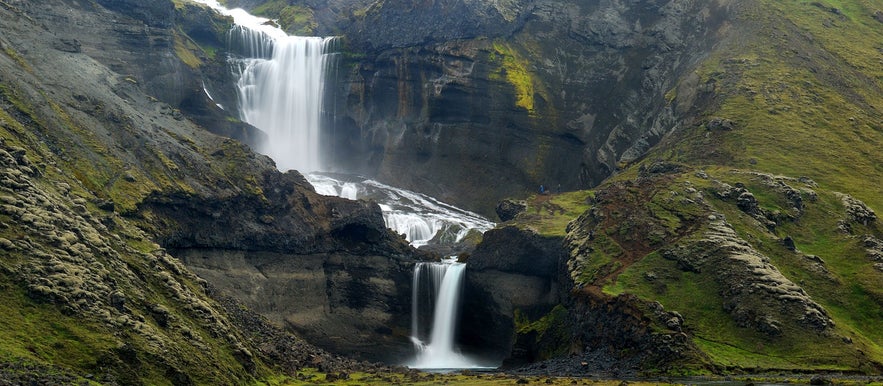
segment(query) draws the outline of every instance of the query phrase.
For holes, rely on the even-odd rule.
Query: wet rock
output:
[[[486,232],[482,241],[471,255],[463,289],[471,295],[464,300],[463,307],[474,311],[464,314],[460,324],[461,340],[469,349],[502,359],[506,356],[523,360],[537,355],[535,346],[517,346],[513,316],[516,309],[533,318],[539,318],[561,302],[563,298],[559,265],[567,258],[560,238],[540,236],[530,231],[508,226]]]

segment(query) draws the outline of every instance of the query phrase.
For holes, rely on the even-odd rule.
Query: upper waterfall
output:
[[[258,151],[271,157],[281,171],[295,169],[304,173],[324,170],[321,154],[321,116],[324,97],[324,73],[328,64],[329,51],[335,39],[331,37],[316,37],[290,36],[274,25],[271,20],[254,16],[241,9],[228,10],[213,0],[198,0],[234,18],[235,24],[229,35],[232,68],[238,80],[237,84],[240,119],[264,131],[267,135],[267,140],[259,146]]]

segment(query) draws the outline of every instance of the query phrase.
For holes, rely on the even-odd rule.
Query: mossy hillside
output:
[[[722,164],[792,176],[808,176],[827,189],[849,193],[877,209],[883,207],[883,192],[877,181],[882,172],[883,158],[878,150],[883,143],[883,132],[880,125],[883,109],[883,73],[879,60],[879,42],[883,37],[882,24],[873,17],[882,4],[873,1],[851,2],[755,1],[742,18],[746,29],[733,34],[751,33],[752,39],[733,39],[738,42],[719,50],[699,67],[700,84],[714,84],[712,104],[699,113],[705,117],[721,117],[735,122],[735,130],[708,132],[702,124],[683,135],[688,139],[676,148],[674,159],[695,164]]]
[[[279,26],[288,33],[293,35],[308,36],[312,36],[318,25],[314,15],[313,10],[306,6],[297,4],[291,4],[286,0],[271,0],[260,5],[251,10],[253,14],[275,19]]]
[[[76,95],[74,99],[56,99],[57,94],[40,88],[41,83],[19,73],[19,63],[0,55],[0,65],[5,66],[0,93],[0,138],[5,154],[13,154],[18,166],[0,170],[9,177],[3,179],[0,245],[4,257],[0,263],[0,288],[8,302],[3,302],[2,362],[44,366],[80,376],[93,373],[99,381],[107,372],[125,384],[169,384],[186,380],[199,384],[225,383],[238,384],[275,373],[248,352],[255,352],[206,295],[204,284],[168,255],[138,227],[147,217],[121,217],[119,213],[130,214],[147,195],[160,191],[195,194],[211,181],[225,181],[232,194],[260,194],[260,188],[251,189],[258,178],[247,166],[207,168],[184,179],[183,170],[198,168],[220,148],[231,148],[226,153],[231,163],[248,156],[244,150],[219,139],[203,138],[199,132],[186,130],[188,123],[163,115],[154,115],[156,125],[140,127],[125,105],[116,105],[112,97],[100,99],[106,94]],[[131,83],[119,78],[116,93],[130,92]],[[178,128],[160,130],[159,123],[176,120]],[[193,154],[183,154],[180,146],[189,147]]]
[[[533,195],[527,199],[527,209],[513,220],[511,224],[522,229],[529,229],[541,235],[549,237],[564,237],[568,223],[589,209],[593,195],[593,191],[556,192],[546,195]]]
[[[813,334],[798,326],[786,324],[782,334],[774,337],[740,326],[723,310],[723,290],[710,271],[687,272],[654,250],[629,266],[627,261],[621,261],[626,268],[606,282],[594,282],[604,286],[604,291],[612,296],[628,293],[635,294],[648,301],[659,301],[666,309],[679,311],[685,318],[685,328],[690,332],[694,343],[708,355],[716,365],[732,370],[754,370],[763,369],[876,371],[869,361],[881,362],[879,327],[869,324],[882,313],[877,287],[881,274],[874,269],[859,244],[859,238],[840,232],[837,225],[846,212],[837,193],[816,190],[817,198],[812,201],[806,200],[805,210],[799,218],[783,221],[772,231],[738,208],[734,202],[716,197],[713,180],[734,184],[741,183],[757,196],[759,205],[770,210],[786,210],[785,199],[780,193],[773,191],[756,174],[722,169],[707,169],[706,179],[686,174],[668,184],[658,185],[658,191],[670,194],[689,181],[691,189],[702,192],[709,205],[706,210],[722,213],[742,238],[766,255],[790,279],[801,286],[831,313],[837,325],[834,334]],[[798,252],[789,251],[779,240],[787,234],[791,235],[798,245]],[[819,253],[827,271],[820,271],[814,260],[807,258],[805,253]],[[693,237],[688,234],[681,241],[686,242]],[[663,225],[667,221],[661,217],[656,220]],[[877,229],[865,229],[874,235]],[[702,234],[701,227],[694,234]]]
[[[792,329],[773,339],[738,327],[720,310],[711,281],[703,273],[679,272],[668,261],[653,254],[623,272],[608,289],[612,294],[635,293],[683,313],[695,336],[694,342],[718,362],[734,369],[768,366],[803,369],[850,369],[854,371],[878,371],[869,362],[881,362],[879,322],[881,315],[880,272],[873,267],[861,242],[866,234],[879,238],[879,225],[854,224],[847,233],[838,229],[845,212],[841,191],[856,197],[875,209],[881,208],[881,157],[878,149],[883,142],[881,127],[881,68],[879,61],[880,22],[873,17],[883,4],[878,2],[800,1],[755,1],[743,11],[743,31],[736,31],[738,43],[715,52],[697,69],[701,84],[713,85],[714,93],[701,108],[698,124],[676,134],[645,159],[663,158],[706,167],[707,173],[731,184],[739,182],[755,195],[760,208],[776,219],[773,230],[725,200],[710,200],[713,209],[724,214],[740,236],[772,261],[786,277],[798,284],[830,313],[836,324],[833,336],[817,336]],[[807,210],[796,214],[786,198],[746,171],[735,171],[714,165],[724,165],[795,177],[809,177],[817,195],[811,201],[804,196]],[[735,128],[721,130],[708,124],[712,118],[730,120]],[[780,241],[790,235],[798,251],[790,251]],[[684,291],[696,282],[706,284]],[[701,184],[703,179],[691,178],[692,183]]]
[[[527,339],[533,339],[536,346],[545,348],[538,353],[538,360],[544,360],[564,355],[571,349],[572,343],[573,332],[569,323],[569,319],[568,310],[563,306],[559,304],[546,314],[536,320],[532,321],[517,309],[514,316],[515,328],[516,334],[523,336]]]
[[[21,163],[42,160],[24,148],[15,147],[13,136],[5,129],[0,131],[5,155],[13,148],[20,160],[17,168],[5,168],[2,198],[4,205],[0,219],[5,226],[0,229],[4,258],[0,263],[0,289],[4,293],[0,321],[0,358],[3,362],[45,365],[74,375],[96,374],[101,382],[106,372],[125,384],[172,384],[176,378],[203,384],[226,380],[235,384],[267,371],[259,362],[249,370],[240,361],[244,347],[229,324],[206,296],[201,283],[178,262],[163,253],[156,244],[137,247],[151,249],[148,254],[132,248],[126,240],[144,240],[146,235],[121,217],[110,217],[101,224],[113,224],[114,236],[99,233],[102,228],[78,195],[87,193],[74,189],[52,170],[43,175]],[[31,174],[30,179],[16,170]]]
[[[165,170],[163,162],[152,157],[143,159],[143,164],[148,166],[147,171],[155,178],[159,178],[159,185],[138,170],[129,170],[129,182],[120,173],[126,169],[120,159],[114,157],[101,139],[97,138],[95,133],[84,129],[78,124],[56,103],[48,99],[43,95],[30,95],[10,84],[6,84],[0,90],[0,97],[10,103],[15,119],[9,114],[13,137],[17,137],[25,143],[32,144],[38,143],[35,135],[47,138],[50,148],[43,147],[43,154],[61,154],[57,162],[61,162],[63,166],[86,190],[102,199],[110,199],[123,211],[133,210],[137,202],[162,186],[172,186],[174,179],[155,169]],[[40,110],[36,106],[50,106]],[[25,125],[30,125],[31,129],[25,129]]]

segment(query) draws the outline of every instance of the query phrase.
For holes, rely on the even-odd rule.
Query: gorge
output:
[[[271,157],[281,171],[294,170],[313,172],[326,172],[321,143],[329,135],[323,130],[321,117],[326,73],[334,69],[329,57],[335,54],[328,51],[335,39],[291,36],[274,26],[269,20],[255,17],[240,9],[230,11],[212,0],[204,3],[223,14],[233,16],[235,23],[229,33],[230,64],[237,81],[240,118],[266,133],[266,140],[257,146],[257,150]],[[475,214],[451,206],[422,195],[348,175],[311,173],[305,176],[319,193],[356,200],[368,198],[379,202],[386,225],[417,247],[431,243],[435,248],[453,248],[472,232],[483,232],[493,227],[493,223]],[[446,368],[475,367],[454,351],[453,344],[464,264],[434,264],[416,263],[414,270],[412,321],[412,336],[418,354],[413,366],[419,368]],[[420,273],[424,269],[438,274],[431,275],[436,308],[429,308],[432,321],[430,338],[424,343],[419,339],[417,298]],[[240,297],[237,291],[229,291],[231,296],[239,298],[253,308],[260,309],[263,304],[253,302],[254,298]],[[227,279],[221,287],[247,286],[248,282]],[[216,256],[203,252],[201,259],[225,260],[223,256]],[[246,251],[242,257],[246,262],[253,257]],[[256,293],[258,299],[264,298],[266,294]]]
[[[553,0],[476,1],[228,0],[224,3],[273,20],[288,33],[336,38],[291,38],[291,49],[334,64],[321,85],[282,87],[289,80],[269,82],[272,94],[257,93],[258,78],[272,69],[284,49],[244,49],[243,38],[229,39],[234,19],[190,0],[0,0],[0,355],[0,384],[297,384],[304,382],[416,383],[430,379],[416,372],[358,361],[416,364],[414,339],[488,360],[510,374],[608,378],[759,373],[861,375],[876,383],[883,372],[883,230],[879,225],[883,95],[879,62],[883,5],[876,1],[664,0],[573,2]],[[412,309],[434,308],[427,272],[445,255],[469,266],[451,265],[463,289],[456,334],[429,340],[429,316],[414,316]],[[319,127],[325,127],[296,152],[279,151],[278,126]],[[278,116],[255,109],[302,97],[308,90],[325,92],[309,98],[312,114],[280,107]],[[434,380],[494,383],[478,372]],[[297,64],[307,72],[325,66]],[[538,195],[538,186],[556,187]]]

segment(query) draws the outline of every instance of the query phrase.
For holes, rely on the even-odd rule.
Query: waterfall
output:
[[[325,84],[325,71],[331,66],[336,38],[290,36],[275,26],[273,21],[251,15],[241,9],[226,9],[216,0],[195,0],[213,8],[223,14],[233,17],[235,24],[228,34],[229,61],[237,81],[236,88],[238,96],[240,119],[255,126],[267,134],[267,142],[258,145],[257,151],[270,156],[280,170],[295,169],[303,173],[320,194],[341,196],[350,199],[373,199],[381,205],[386,226],[406,236],[407,240],[417,247],[433,242],[453,244],[465,238],[473,228],[482,232],[495,226],[492,222],[478,215],[440,202],[430,197],[365,179],[358,182],[344,182],[330,175],[313,173],[327,168],[321,153],[322,134],[321,125]],[[204,87],[205,94],[211,99],[211,93]]]
[[[324,166],[320,151],[322,106],[324,98],[324,81],[331,50],[336,39],[332,37],[317,37],[289,36],[267,19],[256,17],[240,9],[227,10],[219,5],[216,0],[199,0],[204,3],[234,18],[235,24],[229,33],[228,45],[232,55],[230,61],[237,83],[240,119],[260,129],[267,134],[267,140],[258,145],[258,151],[271,157],[281,171],[295,169],[304,173],[323,170]]]
[[[238,87],[240,119],[253,125],[267,134],[267,139],[258,150],[274,159],[280,170],[296,169],[302,172],[320,171],[323,167],[320,151],[322,101],[324,97],[324,73],[328,56],[327,52],[334,39],[328,38],[293,36],[272,36],[262,31],[238,25],[230,33],[230,49],[242,53],[242,58],[233,61],[235,74],[239,78]]]
[[[418,263],[414,270],[412,297],[412,340],[418,353],[410,367],[422,369],[442,369],[475,368],[480,366],[457,351],[454,343],[462,283],[466,265],[449,260],[441,263]],[[421,325],[421,300],[427,300],[427,310],[432,303],[432,324],[425,327]],[[424,299],[421,294],[428,294]],[[424,340],[428,334],[428,341]]]

